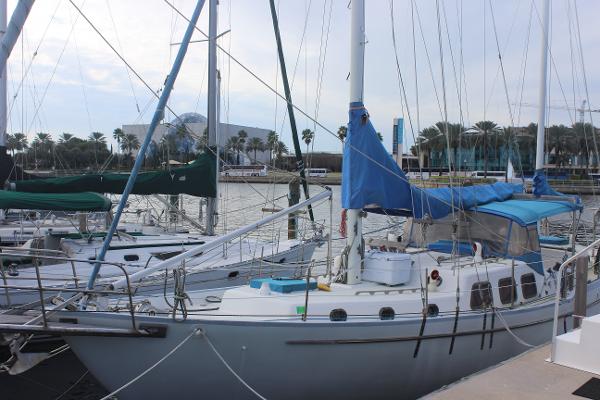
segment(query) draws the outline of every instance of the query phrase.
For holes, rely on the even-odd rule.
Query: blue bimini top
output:
[[[493,202],[471,208],[475,211],[501,216],[509,219],[523,226],[531,225],[542,219],[563,213],[572,212],[580,209],[580,205],[567,201],[531,200],[521,200],[512,199],[504,201],[498,202]]]

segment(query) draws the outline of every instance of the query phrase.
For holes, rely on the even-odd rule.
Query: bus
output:
[[[326,177],[328,172],[329,171],[325,168],[306,168],[305,171],[306,172],[306,176],[311,177]]]
[[[506,171],[487,171],[487,177],[488,178],[499,180],[504,179],[506,175]],[[475,178],[484,178],[486,175],[485,171],[472,171],[470,175],[470,177]]]
[[[267,176],[267,165],[225,165],[221,172],[221,176],[229,176],[246,177],[250,177]]]

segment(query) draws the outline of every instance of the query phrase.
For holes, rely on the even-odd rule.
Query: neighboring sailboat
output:
[[[55,264],[40,267],[39,272],[51,280],[42,279],[43,283],[52,290],[77,288],[81,281],[95,282],[100,266],[91,267],[89,260],[95,259],[120,264],[128,274],[151,267],[164,259],[186,251],[193,245],[209,243],[220,237],[214,235],[218,185],[217,135],[218,119],[218,92],[216,62],[216,4],[210,18],[208,117],[209,149],[189,165],[167,171],[139,172],[150,137],[163,114],[164,107],[185,51],[177,59],[167,87],[161,97],[163,110],[160,103],[131,174],[103,173],[79,176],[13,181],[8,186],[17,192],[4,192],[6,196],[46,198],[76,196],[82,191],[119,194],[123,193],[109,229],[94,235],[81,232],[79,238],[60,232],[45,231],[40,248],[54,252]],[[187,288],[196,289],[238,285],[259,274],[280,275],[296,268],[301,269],[312,257],[315,248],[324,242],[319,232],[312,237],[275,241],[241,237],[236,243],[224,243],[221,252],[214,250],[187,261]],[[130,230],[135,236],[126,243],[128,236],[119,220],[129,194],[147,195],[156,193],[172,195],[187,194],[208,199],[205,228],[203,232],[181,233],[160,231],[155,227],[148,232],[148,226]],[[14,286],[0,297],[0,307],[13,306],[35,301],[39,296],[35,289],[37,285],[36,270],[19,268],[18,276],[2,275],[5,285]],[[165,287],[173,288],[172,278],[165,284],[165,271],[159,271],[147,278],[145,284],[137,293],[161,293]],[[103,284],[122,275],[120,268],[104,266],[99,283]],[[14,249],[11,254],[0,257],[35,258],[40,252],[31,251],[28,244],[25,249]]]
[[[334,268],[325,276],[300,280],[258,279],[245,286],[226,290],[214,307],[187,312],[186,319],[176,321],[163,314],[173,311],[164,299],[149,298],[153,312],[135,314],[139,330],[160,328],[163,338],[64,337],[76,354],[105,387],[121,398],[176,396],[180,398],[356,398],[415,398],[471,373],[485,368],[551,339],[554,294],[557,290],[554,269],[564,256],[584,249],[571,240],[539,237],[536,225],[540,220],[558,214],[579,212],[583,206],[574,198],[554,195],[538,170],[535,196],[521,194],[521,187],[504,183],[472,187],[425,190],[413,187],[379,142],[363,102],[364,0],[352,0],[352,57],[350,118],[344,156],[343,207],[350,209],[348,246]],[[362,209],[405,215],[409,218],[401,241],[372,241],[363,248],[360,226]],[[67,316],[86,326],[101,328],[127,327],[131,317],[108,312],[59,312],[56,319]],[[594,312],[600,311],[600,282],[595,275],[588,285],[588,307]],[[571,285],[564,285],[565,301],[561,306],[561,315],[569,316],[573,293]],[[206,292],[187,292],[192,300],[206,298]],[[566,329],[571,321],[565,318]]]

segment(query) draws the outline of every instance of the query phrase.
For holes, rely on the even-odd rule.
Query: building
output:
[[[198,138],[201,138],[207,127],[207,121],[205,117],[196,113],[186,113],[169,123],[165,123],[158,125],[153,136],[153,142],[159,144],[165,135],[176,135],[182,125],[185,125],[186,131],[192,134],[186,138],[178,138],[175,140],[179,149],[187,148],[191,150],[195,149]],[[220,123],[217,138],[219,147],[224,148],[231,137],[237,136],[239,132],[243,130],[247,133],[246,144],[250,138],[256,137],[261,139],[264,144],[266,144],[268,135],[271,130],[254,127],[232,124]],[[149,125],[147,124],[137,124],[133,125],[122,125],[123,134],[135,134],[141,142],[145,138]],[[254,152],[247,153],[245,152],[240,154],[240,164],[247,165],[253,163],[254,157]],[[260,163],[269,163],[269,151],[256,151],[256,161]]]

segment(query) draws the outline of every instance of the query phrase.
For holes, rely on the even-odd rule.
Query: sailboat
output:
[[[541,237],[536,226],[543,219],[561,214],[574,215],[582,210],[582,202],[551,190],[539,163],[532,194],[524,194],[521,186],[505,183],[458,188],[422,189],[410,185],[402,171],[381,145],[364,103],[365,0],[351,1],[351,81],[348,132],[344,152],[342,204],[348,211],[348,235],[346,248],[325,275],[315,276],[309,271],[303,279],[256,278],[247,285],[224,290],[212,306],[183,313],[174,311],[165,297],[146,297],[153,309],[135,313],[135,325],[139,337],[65,334],[64,338],[88,369],[110,392],[120,398],[278,398],[295,399],[318,398],[416,398],[467,375],[503,361],[551,338],[555,293],[564,293],[559,308],[565,331],[572,326],[573,274],[568,275],[559,288],[556,272],[566,256],[580,253],[592,260],[595,248],[578,245],[574,238]],[[131,327],[132,315],[99,310],[93,313],[81,311],[56,311],[50,321],[68,320],[75,325],[106,332]],[[408,218],[402,238],[362,242],[361,219],[365,211],[391,213]],[[587,286],[588,312],[600,312],[600,279],[590,271]],[[179,255],[174,264],[203,250],[202,245]],[[187,291],[193,301],[207,297],[204,291]],[[128,287],[123,279],[110,285],[112,291]],[[133,284],[147,273],[141,272],[130,277]],[[543,149],[538,136],[538,162]],[[543,16],[548,25],[548,1]],[[539,122],[543,133],[543,110]],[[547,52],[547,35],[542,49]],[[546,101],[542,92],[541,110]]]
[[[26,243],[24,248],[5,249],[0,260],[19,260],[8,275],[3,269],[1,275],[4,285],[9,287],[0,298],[0,308],[17,306],[39,300],[37,276],[41,275],[41,282],[53,291],[77,289],[85,281],[104,283],[119,279],[125,273],[132,274],[157,264],[166,259],[185,252],[193,246],[211,243],[222,235],[215,235],[218,189],[218,82],[215,33],[210,41],[209,51],[208,132],[210,150],[201,155],[191,164],[167,171],[139,172],[149,140],[163,114],[156,113],[131,174],[103,173],[44,179],[32,179],[12,181],[6,186],[13,191],[0,191],[0,204],[8,208],[21,208],[25,205],[50,210],[54,208],[65,209],[61,203],[68,200],[68,204],[83,203],[86,196],[98,196],[110,205],[108,199],[90,192],[123,194],[107,230],[95,233],[46,229],[37,244]],[[235,242],[224,243],[222,248],[201,254],[186,262],[187,274],[186,282],[188,289],[197,289],[240,285],[256,274],[279,275],[306,266],[316,248],[324,243],[322,235],[316,231],[313,237],[270,240],[241,238]],[[131,229],[131,224],[122,224],[120,219],[129,194],[150,195],[159,193],[174,196],[184,194],[208,199],[204,229],[200,232],[168,232],[148,226]],[[174,285],[171,278],[167,284],[164,270],[146,278],[143,288],[138,288],[137,294],[158,293]],[[22,260],[35,260],[49,252],[54,258],[44,260],[45,265],[38,268],[21,268]],[[99,266],[89,262],[95,259],[108,263],[99,275]],[[216,30],[216,10],[211,17],[211,29]],[[37,203],[25,201],[30,198],[38,199]],[[102,211],[110,211],[105,206]],[[168,94],[162,97],[165,102]]]

